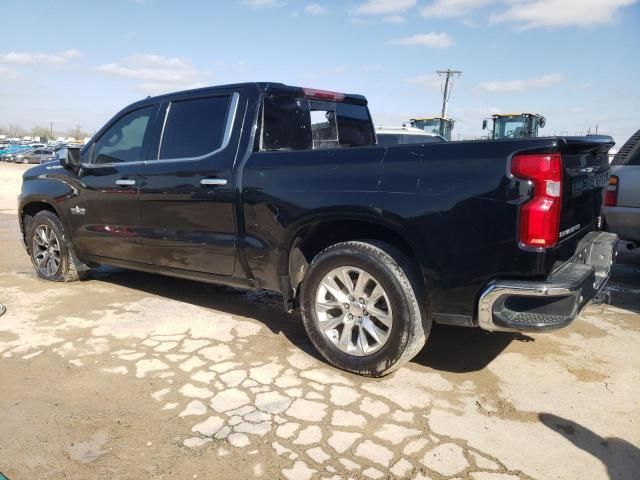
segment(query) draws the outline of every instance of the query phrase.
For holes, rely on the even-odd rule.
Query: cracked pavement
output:
[[[409,365],[382,379],[363,378],[331,368],[313,351],[298,317],[282,312],[280,296],[262,292],[249,292],[136,272],[102,268],[80,283],[56,284],[38,280],[19,242],[14,206],[23,166],[1,164],[0,175],[0,300],[8,309],[0,319],[0,469],[9,479],[270,478],[303,479],[319,478],[502,479],[640,479],[640,348],[640,263],[617,266],[611,285],[612,305],[589,307],[573,325],[558,332],[536,335],[488,333],[475,329],[435,326],[425,349]]]

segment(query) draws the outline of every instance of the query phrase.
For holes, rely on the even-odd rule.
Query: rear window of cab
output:
[[[366,106],[342,102],[334,102],[288,96],[269,95],[264,98],[262,113],[262,123],[259,150],[264,151],[293,150],[304,150],[369,146],[375,144],[375,139],[371,119]]]

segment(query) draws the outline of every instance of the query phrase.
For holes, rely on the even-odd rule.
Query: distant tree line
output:
[[[11,125],[8,127],[0,126],[0,135],[5,135],[12,138],[17,137],[21,138],[25,136],[29,136],[39,138],[47,138],[54,139],[60,137],[72,137],[77,139],[81,139],[92,135],[78,126],[72,129],[63,131],[55,130],[52,132],[50,127],[42,126],[35,126],[29,130],[28,130],[16,125]]]

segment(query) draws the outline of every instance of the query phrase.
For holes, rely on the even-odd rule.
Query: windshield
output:
[[[527,118],[521,115],[515,115],[511,116],[499,117],[494,120],[494,139],[507,138],[518,138],[527,136]]]
[[[439,134],[440,132],[440,120],[436,119],[424,119],[420,120],[414,120],[411,122],[413,127],[418,128],[430,133]]]

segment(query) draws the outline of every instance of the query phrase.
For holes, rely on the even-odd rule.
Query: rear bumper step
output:
[[[604,232],[594,233],[584,239],[572,259],[557,269],[544,281],[495,280],[486,287],[479,299],[478,312],[478,323],[481,328],[492,331],[534,331],[558,329],[568,325],[576,318],[585,305],[597,297],[608,281],[615,258],[616,235]]]

